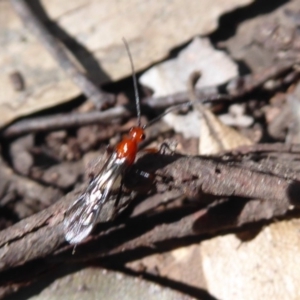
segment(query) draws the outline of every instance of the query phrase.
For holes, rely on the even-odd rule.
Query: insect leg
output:
[[[122,179],[122,181],[118,191],[117,197],[114,203],[113,213],[112,215],[112,219],[113,221],[116,217],[118,213],[119,209],[119,205],[122,193],[123,186],[124,184]]]

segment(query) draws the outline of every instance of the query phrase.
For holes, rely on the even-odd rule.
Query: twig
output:
[[[57,62],[58,64],[66,73],[71,79],[80,89],[86,97],[92,101],[96,107],[103,107],[107,103],[112,103],[112,95],[108,94],[104,92],[91,81],[86,74],[82,73],[72,61],[67,53],[66,48],[60,43],[56,39],[34,13],[29,4],[24,0],[10,0],[16,12],[22,20],[25,26],[27,26],[31,33],[33,33],[40,41]]]
[[[226,85],[229,95],[208,95],[206,99],[207,94],[206,89],[196,89],[195,92],[198,99],[205,99],[207,100],[203,102],[219,101],[230,100],[232,101],[242,97],[252,92],[256,89],[260,87],[268,80],[278,77],[292,69],[296,62],[289,61],[276,64],[266,68],[256,73],[238,77],[232,80]],[[158,109],[163,109],[170,106],[178,104],[183,103],[189,100],[189,93],[186,91],[167,96],[155,98],[149,97],[143,100],[143,104],[144,103],[153,108]],[[280,86],[276,86],[277,89]]]
[[[219,159],[205,159],[200,157],[166,156],[151,154],[147,154],[137,162],[137,168],[141,168],[147,171],[154,171],[171,183],[158,182],[157,185],[163,185],[167,190],[169,185],[180,188],[184,193],[194,198],[206,194],[221,197],[243,197],[239,199],[260,199],[265,201],[257,203],[257,211],[262,204],[265,208],[261,210],[258,219],[251,209],[248,214],[244,213],[243,218],[239,223],[263,221],[278,217],[283,217],[292,207],[297,206],[300,185],[299,181],[250,170],[240,167],[231,165]],[[63,245],[64,241],[61,223],[64,217],[64,213],[69,204],[78,195],[78,191],[71,193],[57,203],[45,210],[24,220],[0,233],[0,243],[1,271],[20,265],[35,259],[47,256]],[[152,224],[150,219],[142,225],[141,220],[135,219],[128,221],[126,226],[115,225],[107,232],[103,232],[99,235],[94,235],[85,243],[98,244],[96,253],[84,251],[85,260],[87,252],[91,253],[89,258],[119,253],[123,252],[134,247],[151,247],[155,244],[167,239],[182,237],[193,234],[192,223],[204,212],[194,213],[190,211],[183,222],[178,221],[185,215],[178,214],[166,225],[162,225],[156,222],[165,223],[166,218],[154,218]],[[202,227],[201,233],[211,232],[212,226],[208,228]],[[215,224],[215,228],[222,229],[220,224]],[[145,216],[136,217],[145,220]],[[234,222],[231,227],[237,226]],[[177,228],[180,228],[180,236]]]
[[[103,112],[73,113],[62,115],[62,114],[43,117],[30,118],[15,122],[15,123],[0,131],[0,136],[5,137],[11,137],[16,136],[30,132],[48,131],[79,126],[88,125],[101,122],[106,122],[111,119],[127,117],[133,114],[131,108],[126,109],[125,107],[115,107],[107,110]],[[204,90],[196,90],[196,96],[201,102],[205,103],[215,101],[232,101],[246,95],[262,85],[267,80],[276,77],[292,68],[293,64],[289,62],[287,63],[281,64],[264,69],[259,74],[247,75],[238,79],[234,79],[231,89],[231,96],[219,94],[208,95],[204,96]],[[164,109],[173,105],[188,103],[189,99],[188,92],[183,92],[165,97],[155,98],[150,97],[143,100],[145,104],[153,109]],[[236,81],[244,82],[243,86],[237,87]]]
[[[300,154],[300,145],[296,144],[271,143],[273,144],[259,144],[248,146],[242,146],[233,150],[229,153],[237,154],[241,154],[260,153],[265,153],[267,154],[271,152],[281,153],[293,153]],[[225,151],[224,154],[226,153]]]
[[[86,113],[77,113],[61,114],[39,117],[31,118],[18,121],[13,124],[0,132],[0,136],[5,137],[11,137],[20,135],[31,132],[38,132],[56,130],[80,126],[88,125],[96,123],[100,123],[111,122],[112,119],[115,119],[128,117],[131,115],[130,111],[123,106],[118,106],[101,112],[95,111],[90,112]]]
[[[295,61],[289,61],[285,62],[280,62],[264,69],[254,74],[251,74],[231,80],[227,85],[227,90],[230,95],[235,98],[240,98],[251,92],[262,85],[267,81],[271,79],[274,79],[285,74],[293,68],[297,62]],[[273,89],[277,89],[281,86],[277,85]],[[285,84],[285,82],[282,83]]]
[[[133,217],[122,223],[101,224],[95,231],[83,244],[78,246],[75,255],[71,255],[72,246],[66,246],[62,226],[64,213],[70,204],[80,193],[85,186],[79,187],[77,191],[72,192],[50,207],[0,232],[0,296],[11,294],[23,286],[28,285],[39,279],[42,273],[52,270],[54,266],[59,267],[67,262],[90,262],[97,258],[99,263],[108,264],[123,264],[129,261],[160,251],[171,249],[181,244],[198,241],[210,235],[229,229],[234,232],[238,228],[247,224],[282,218],[291,216],[291,212],[299,215],[299,203],[298,198],[300,186],[300,181],[290,179],[287,173],[276,176],[263,172],[264,168],[263,162],[257,172],[247,169],[241,164],[232,165],[232,161],[223,161],[222,157],[210,158],[175,156],[162,156],[158,159],[157,154],[147,154],[137,162],[136,167],[148,171],[155,170],[164,180],[156,183],[157,190],[170,190],[170,184],[175,189],[179,187],[183,193],[203,200],[205,195],[213,195],[214,197],[206,198],[205,203],[212,203],[204,209],[186,207],[182,206],[161,212],[161,209]],[[106,207],[100,214],[102,222],[108,218],[111,207]],[[218,205],[220,197],[230,197],[231,201],[223,201]],[[113,201],[108,201],[107,205],[113,206]],[[29,269],[32,275],[28,280]],[[293,172],[299,172],[295,166]],[[33,267],[32,260],[37,260]],[[288,153],[284,153],[284,160]]]
[[[22,196],[26,199],[30,199],[36,201],[35,206],[35,213],[37,210],[37,204],[40,203],[39,207],[47,207],[55,202],[62,194],[60,190],[51,187],[45,186],[30,179],[16,174],[14,174],[13,170],[8,167],[0,160],[0,200],[1,198],[0,205],[4,206],[6,204],[4,200],[4,195],[8,195],[12,193]],[[34,207],[31,209],[34,210]]]

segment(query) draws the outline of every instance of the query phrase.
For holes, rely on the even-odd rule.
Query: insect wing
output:
[[[87,198],[88,196],[87,194],[83,194],[68,210],[65,217],[64,222],[65,240],[71,244],[77,244],[81,242],[84,238],[88,236],[94,226],[95,223],[100,210],[100,206],[92,203],[88,204]]]
[[[71,244],[78,244],[89,235],[95,225],[102,207],[104,203],[108,200],[111,193],[117,180],[121,175],[126,166],[125,161],[116,158],[113,154],[106,163],[98,176],[92,180],[87,189],[73,204],[66,212],[64,223],[65,240]]]

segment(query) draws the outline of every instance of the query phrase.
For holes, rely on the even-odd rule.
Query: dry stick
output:
[[[125,106],[119,106],[100,112],[96,111],[84,113],[76,113],[58,114],[47,116],[30,118],[19,121],[16,122],[4,129],[0,131],[0,137],[9,138],[28,133],[37,132],[56,130],[74,127],[78,127],[98,123],[110,123],[112,119],[125,118],[132,116],[132,110],[129,105],[127,109]],[[213,96],[207,98],[202,102],[208,102],[214,99],[218,99],[218,96]],[[185,102],[180,105],[181,109],[183,104],[191,105],[189,102]],[[171,107],[170,109],[177,108],[175,107]]]
[[[33,199],[39,202],[45,207],[53,204],[56,200],[62,196],[61,191],[56,188],[45,186],[41,184],[26,177],[21,176],[14,173],[12,169],[8,167],[0,160],[0,205],[4,205],[7,203],[3,203],[4,197],[7,193],[12,192],[17,193],[17,195],[22,196],[29,199]],[[43,197],[40,196],[43,195]]]
[[[11,137],[31,132],[47,131],[86,125],[102,122],[106,122],[110,119],[128,117],[132,114],[124,107],[113,108],[103,112],[81,113],[73,113],[61,115],[62,114],[43,117],[28,118],[17,122],[9,126],[0,133],[0,136],[5,137]],[[294,63],[287,62],[289,63],[283,63],[267,68],[256,74],[251,75],[247,75],[238,79],[231,80],[236,83],[230,86],[235,86],[235,88],[231,87],[231,96],[221,95],[215,94],[217,95],[204,96],[204,90],[195,90],[197,98],[201,99],[205,98],[205,102],[224,100],[234,100],[247,94],[260,86],[266,81],[272,78],[276,77],[292,68]],[[183,92],[168,96],[157,98],[146,98],[143,102],[153,109],[163,109],[175,105],[185,103],[189,98],[188,92]],[[237,81],[244,82],[244,85],[239,86],[236,84]]]
[[[160,155],[159,160],[156,154],[148,154],[140,159],[137,163],[137,167],[148,171],[158,170],[156,173],[166,178],[175,186],[180,187],[185,191],[193,191],[196,195],[200,192],[217,196],[236,196],[245,198],[264,199],[260,203],[265,204],[258,219],[251,208],[248,215],[244,216],[244,221],[253,222],[285,216],[292,206],[297,204],[300,185],[299,181],[289,179],[251,171],[236,166],[232,167],[224,162],[217,162],[213,159],[204,159],[200,157],[168,156]],[[57,203],[47,209],[20,222],[0,232],[0,271],[21,265],[34,259],[45,257],[51,254],[64,243],[64,237],[62,229],[62,223],[65,211],[71,202],[76,197],[76,193],[72,192]],[[157,242],[178,237],[178,230],[172,230],[173,226],[178,227],[178,223],[168,224],[168,228],[166,232],[166,225],[160,225],[145,229],[144,233],[140,232],[141,228],[135,224],[128,229],[117,234],[109,235],[105,243],[100,242],[96,253],[92,253],[89,258],[119,253],[127,250],[131,250],[135,247],[150,247]],[[180,223],[181,232],[180,237],[188,236],[194,233],[191,225],[198,215],[192,215],[184,219],[185,225]],[[205,230],[205,223],[201,229],[203,234]],[[88,239],[93,242],[93,235]],[[104,236],[102,231],[100,238]],[[237,226],[233,223],[232,227]],[[165,184],[167,189],[169,185]],[[240,224],[244,222],[240,220]]]
[[[234,100],[242,97],[258,88],[262,85],[268,80],[278,77],[287,72],[293,68],[297,62],[295,61],[290,61],[286,62],[281,62],[266,68],[256,73],[243,76],[232,79],[227,85],[227,89],[229,94],[230,95],[226,97]],[[142,102],[155,109],[161,108],[162,109],[168,106],[174,105],[186,102],[189,98],[188,92],[182,92],[172,95],[155,98],[149,97]],[[196,89],[195,92],[198,99],[204,98],[205,93],[205,89],[203,90]],[[221,95],[218,99],[217,95],[212,95],[211,97],[213,101],[217,100],[224,100],[224,95]]]
[[[195,89],[195,86],[197,82],[200,78],[201,77],[201,73],[197,71],[193,71],[190,75],[188,82],[188,87],[189,97],[193,105],[194,109],[198,109],[197,110],[203,120],[205,121],[206,125],[210,132],[213,136],[215,141],[220,149],[224,150],[224,146],[222,140],[222,139],[215,129],[214,125],[211,119],[210,114],[206,112],[204,105],[198,101],[197,102],[197,97]]]
[[[274,143],[272,144],[257,144],[249,146],[242,146],[235,149],[229,152],[227,150],[227,153],[231,153],[235,155],[243,154],[258,153],[268,153],[272,152],[279,153],[292,153],[299,154],[300,152],[300,145],[298,144],[290,144]],[[222,153],[226,155],[226,152]]]
[[[56,38],[50,33],[46,27],[38,18],[25,0],[10,0],[16,12],[22,20],[24,24],[40,41],[57,62],[58,64],[66,73],[71,79],[80,89],[86,97],[92,101],[96,107],[101,107],[112,100],[112,96],[104,92],[99,88],[84,74],[80,71],[70,58],[67,53],[66,49],[62,44],[58,42]]]
[[[98,123],[110,123],[112,119],[115,119],[128,117],[131,115],[130,111],[123,106],[118,106],[101,112],[97,111],[87,112],[89,113],[79,113],[59,114],[48,116],[39,117],[27,119],[22,120],[15,123],[0,132],[0,136],[5,137],[11,137],[24,134],[30,132],[37,132],[55,130],[64,129],[66,128],[83,126]]]
[[[229,94],[233,97],[242,97],[246,94],[252,91],[256,88],[262,85],[267,81],[278,77],[283,75],[294,67],[299,61],[283,61],[285,62],[280,62],[264,69],[256,73],[252,74],[244,75],[246,76],[236,78],[230,81],[227,85],[227,90]],[[273,87],[276,90],[281,86],[277,85]]]

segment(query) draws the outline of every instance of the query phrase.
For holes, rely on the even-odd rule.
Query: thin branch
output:
[[[0,137],[11,137],[20,135],[31,132],[38,132],[56,130],[82,126],[98,123],[104,123],[111,122],[112,119],[115,119],[128,117],[131,115],[130,111],[124,106],[118,106],[101,112],[95,111],[84,113],[77,113],[59,114],[47,116],[31,118],[18,121],[8,127],[0,132]]]
[[[106,122],[112,119],[130,117],[134,112],[133,107],[126,108],[124,107],[115,107],[102,112],[76,113],[53,115],[49,116],[29,118],[16,122],[4,129],[0,133],[0,137],[12,137],[31,132],[49,131],[81,126],[102,122]],[[254,75],[247,75],[233,80],[234,84],[229,83],[228,86],[232,85],[230,95],[215,94],[204,96],[204,90],[196,90],[196,94],[200,101],[204,103],[215,101],[232,101],[254,91],[255,89],[259,87],[266,81],[272,78],[277,77],[283,73],[291,69],[294,64],[289,62],[269,67]],[[155,98],[147,98],[143,100],[146,105],[154,109],[164,109],[174,105],[189,104],[189,97],[188,92],[183,92],[165,97]],[[245,83],[241,86],[237,86],[237,81]]]
[[[229,95],[208,95],[207,102],[213,101],[236,100],[243,97],[259,88],[267,81],[271,79],[277,78],[290,71],[291,71],[297,62],[295,61],[290,61],[286,62],[281,62],[265,68],[256,73],[238,77],[231,80],[226,86]],[[158,109],[158,108],[162,109],[169,106],[183,103],[189,100],[189,95],[187,91],[167,96],[155,98],[149,97],[142,102],[153,108]],[[205,89],[196,89],[195,91],[198,99],[203,99],[207,93]],[[280,87],[279,85],[276,85],[276,89]],[[282,84],[286,84],[283,80]],[[296,71],[291,72],[294,74]]]
[[[86,97],[92,101],[96,107],[102,107],[106,104],[112,102],[112,95],[108,94],[104,92],[94,83],[88,77],[88,76],[80,71],[70,58],[65,47],[51,34],[47,28],[34,13],[29,4],[24,0],[11,0],[12,5],[19,16],[22,20],[25,26],[27,26],[31,33],[33,33],[37,38],[53,57],[57,61],[58,65],[62,68],[71,79],[80,89]]]
[[[239,222],[230,222],[232,228],[248,222],[255,222],[284,216],[294,208],[298,206],[298,198],[300,186],[300,181],[251,170],[236,166],[219,158],[210,158],[160,155],[156,154],[147,154],[137,162],[137,167],[147,171],[154,171],[165,180],[156,182],[157,190],[167,190],[171,187],[181,190],[186,196],[203,200],[204,195],[213,195],[210,201],[215,201],[220,197],[235,197],[243,204],[238,214]],[[86,247],[90,244],[95,251],[84,251],[84,258],[91,258],[119,253],[138,247],[150,247],[165,240],[199,234],[199,229],[195,229],[194,224],[195,220],[206,214],[210,210],[198,211],[186,211],[181,207],[169,220],[167,225],[163,225],[170,212],[166,211],[164,217],[147,217],[147,222],[140,222],[146,219],[144,215],[130,219],[124,224],[120,224],[110,227],[108,231],[96,232],[85,241]],[[16,224],[0,232],[0,243],[1,271],[24,264],[34,259],[41,258],[53,254],[56,249],[64,250],[60,247],[65,246],[62,224],[64,213],[71,201],[78,197],[78,191],[69,194],[51,207]],[[201,234],[210,232],[214,229],[221,230],[222,226],[218,223],[205,227],[202,221]],[[253,206],[244,205],[251,199],[261,199]],[[101,212],[101,219],[106,220],[110,208]],[[227,221],[223,229],[229,226]],[[253,215],[253,210],[260,213]],[[110,200],[108,205],[113,205]]]
[[[256,73],[243,76],[244,77],[239,77],[232,80],[227,84],[227,90],[230,95],[235,98],[239,98],[244,96],[255,89],[260,87],[266,82],[271,79],[275,79],[281,76],[286,75],[290,70],[294,74],[293,68],[297,63],[297,61],[285,61],[283,62],[278,62],[278,63],[263,69]],[[281,86],[278,84],[274,86],[274,90],[278,89]],[[284,80],[283,80],[282,84],[286,84]]]

